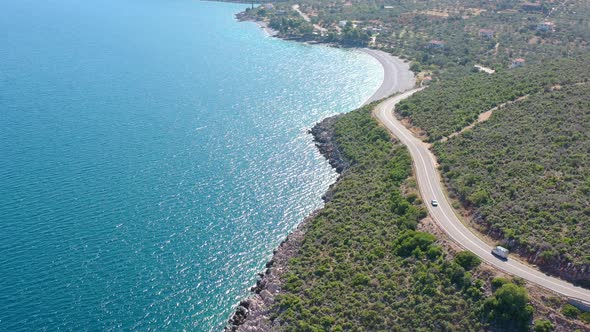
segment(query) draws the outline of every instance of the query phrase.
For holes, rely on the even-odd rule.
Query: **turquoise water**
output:
[[[245,7],[240,5],[181,0],[3,0],[0,19],[0,331],[35,330],[221,330],[236,303],[243,298],[279,242],[310,212],[322,205],[320,196],[337,176],[315,149],[307,130],[322,117],[356,108],[378,87],[384,73],[374,59],[357,52],[303,45],[267,37],[255,24],[234,22],[233,15]]]

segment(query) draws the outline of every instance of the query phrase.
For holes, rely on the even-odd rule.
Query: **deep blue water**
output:
[[[354,109],[370,96],[381,82],[383,71],[376,61],[361,53],[293,43],[267,37],[255,24],[235,22],[233,15],[245,6],[187,0],[2,0],[0,15],[0,331],[36,330],[221,330],[236,303],[245,296],[277,244],[311,211],[323,205],[320,196],[337,176],[316,150],[306,130],[325,116]]]

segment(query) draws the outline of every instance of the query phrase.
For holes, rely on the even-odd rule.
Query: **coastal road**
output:
[[[503,261],[491,254],[492,247],[486,243],[465,226],[457,216],[444,192],[435,157],[429,148],[428,144],[415,137],[394,115],[393,111],[396,104],[402,100],[421,90],[421,88],[407,91],[399,95],[387,99],[378,105],[375,110],[375,115],[381,123],[387,127],[408,149],[412,157],[417,181],[422,198],[428,208],[429,214],[448,235],[453,240],[465,249],[472,252],[491,265],[509,274],[520,277],[535,284],[563,295],[571,299],[590,305],[590,291],[573,285],[557,278],[549,276],[513,258]],[[435,198],[440,204],[434,208],[429,202]]]

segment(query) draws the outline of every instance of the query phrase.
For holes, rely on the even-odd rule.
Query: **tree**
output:
[[[534,308],[529,303],[529,298],[526,289],[515,284],[511,283],[506,283],[499,288],[490,298],[486,300],[484,306],[487,310],[489,320],[502,326],[513,327],[516,329],[525,329],[532,318]]]

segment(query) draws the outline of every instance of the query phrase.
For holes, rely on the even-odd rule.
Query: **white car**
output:
[[[439,205],[438,201],[436,199],[432,199],[434,200],[431,200],[431,205],[435,207]]]

